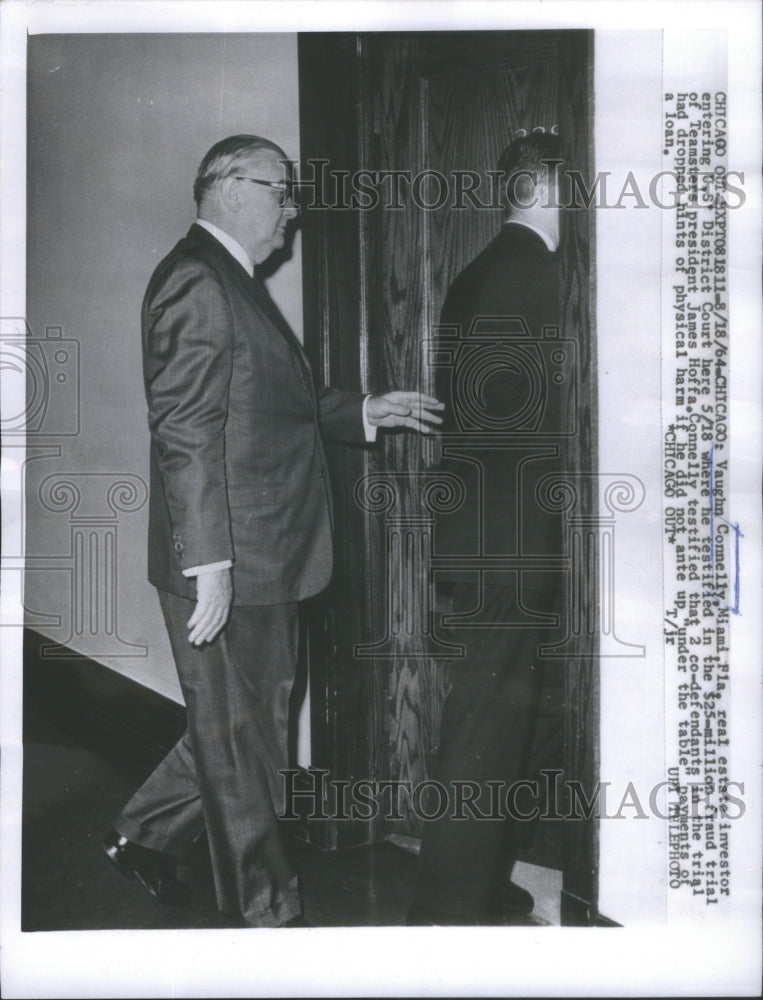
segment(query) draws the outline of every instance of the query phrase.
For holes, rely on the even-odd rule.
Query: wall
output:
[[[35,338],[45,339],[47,327],[61,328],[62,344],[34,349],[49,363],[50,390],[46,417],[27,443],[27,619],[41,632],[176,700],[181,699],[154,589],[146,581],[146,504],[141,501],[148,474],[148,443],[140,359],[140,301],[153,268],[194,220],[191,183],[202,154],[219,138],[239,131],[266,135],[298,158],[298,95],[296,35],[35,35],[29,39],[28,143],[27,318]],[[270,280],[271,292],[300,336],[302,309],[299,236],[291,257]],[[104,546],[116,545],[113,579]],[[111,592],[117,620],[108,620]],[[72,636],[72,622],[81,626],[79,636]],[[77,404],[80,417],[78,433],[74,425]]]

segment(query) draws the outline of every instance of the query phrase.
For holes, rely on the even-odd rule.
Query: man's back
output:
[[[474,317],[480,315],[495,316],[522,315],[533,335],[540,337],[543,325],[556,325],[559,321],[558,280],[559,256],[550,251],[537,233],[523,225],[509,222],[485,248],[452,282],[446,297],[441,316],[441,323],[461,323],[467,330]]]
[[[452,282],[441,315],[441,346],[454,345],[452,363],[439,367],[436,392],[447,406],[442,469],[458,475],[467,490],[466,502],[459,510],[438,520],[436,541],[438,555],[560,554],[561,538],[559,518],[538,506],[534,490],[542,477],[560,470],[558,434],[563,433],[562,398],[552,343],[560,326],[559,260],[536,232],[520,224],[506,223],[499,234]]]

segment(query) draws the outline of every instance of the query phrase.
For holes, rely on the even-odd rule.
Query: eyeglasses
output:
[[[279,181],[267,180],[240,175],[235,175],[235,179],[249,181],[253,183],[268,187],[280,193],[279,204],[283,208],[289,201],[294,205],[293,193],[295,184],[291,181]]]

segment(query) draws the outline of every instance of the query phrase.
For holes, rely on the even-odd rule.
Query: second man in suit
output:
[[[553,628],[561,613],[562,518],[537,500],[543,482],[562,475],[560,439],[568,433],[562,355],[559,265],[560,218],[555,173],[560,162],[558,137],[548,132],[515,139],[497,163],[504,185],[504,223],[495,238],[451,283],[442,311],[441,332],[452,363],[441,368],[437,392],[447,402],[441,467],[462,480],[467,501],[436,524],[435,545],[448,571],[438,571],[442,599],[453,616],[452,638],[464,647],[464,659],[453,668],[453,684],[442,711],[435,778],[448,796],[448,807],[438,819],[424,822],[416,901],[409,914],[410,924],[501,924],[505,910],[527,914],[533,907],[532,896],[509,880],[509,872],[528,836],[534,803],[527,784],[559,751],[562,721],[558,677],[541,654],[541,647],[557,638]],[[458,788],[474,796],[475,806],[459,810]]]

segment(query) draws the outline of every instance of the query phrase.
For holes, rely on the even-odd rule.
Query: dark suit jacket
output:
[[[194,600],[196,582],[183,576],[182,569],[232,558],[234,605],[286,603],[303,599],[326,587],[332,570],[331,499],[321,432],[345,440],[363,441],[362,395],[325,389],[317,393],[306,355],[259,279],[252,279],[219,242],[196,224],[157,267],[147,289],[142,312],[144,376],[151,435],[151,483],[149,529],[149,579],[156,587]]]
[[[438,516],[435,541],[437,555],[559,555],[562,547],[560,515],[548,513],[539,505],[534,491],[543,476],[560,471],[559,442],[563,428],[564,368],[552,336],[560,326],[558,254],[550,252],[538,234],[519,224],[507,224],[484,250],[452,282],[441,313],[440,358],[445,360],[436,376],[437,396],[447,404],[443,441],[444,457],[440,467],[460,477],[466,489],[466,501],[456,513]],[[523,584],[535,590],[544,588],[541,577],[527,574]],[[441,578],[474,580],[473,574],[454,570]]]

